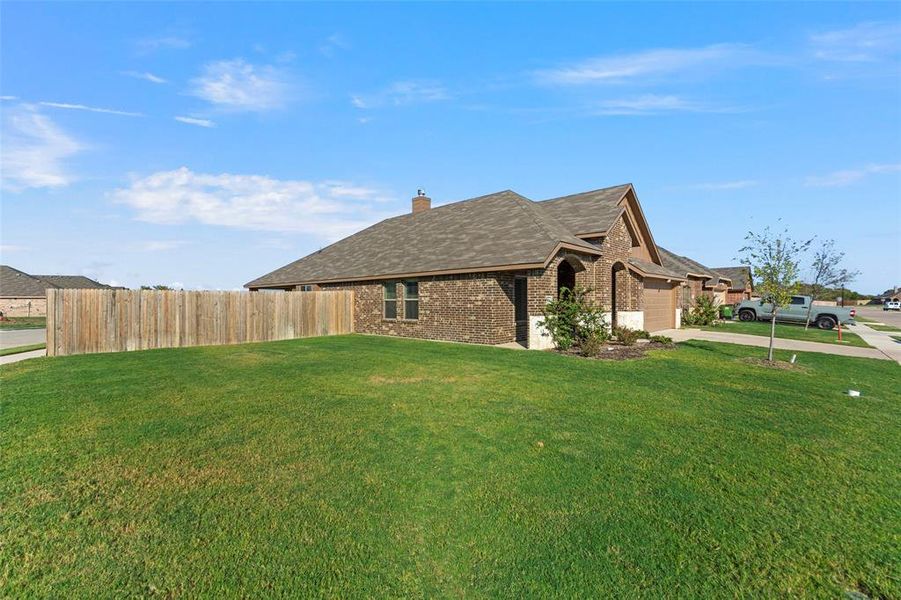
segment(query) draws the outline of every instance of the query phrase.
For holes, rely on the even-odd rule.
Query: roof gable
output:
[[[753,283],[751,275],[751,267],[745,265],[730,267],[716,267],[712,269],[716,272],[731,280],[731,289],[743,291],[746,290],[753,290]]]

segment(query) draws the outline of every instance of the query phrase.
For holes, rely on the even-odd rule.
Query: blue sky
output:
[[[384,217],[408,211],[411,196],[422,186],[437,205],[509,188],[535,200],[632,181],[659,244],[713,266],[732,263],[746,231],[782,221],[796,236],[834,238],[847,255],[846,266],[863,271],[855,287],[873,293],[901,282],[901,4],[864,4],[300,4],[2,3],[2,13],[2,227],[2,262],[33,273],[82,273],[121,285],[161,283],[192,288],[233,288]]]

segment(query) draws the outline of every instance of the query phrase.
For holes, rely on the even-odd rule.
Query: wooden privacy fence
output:
[[[353,291],[285,292],[249,292],[47,289],[47,355],[51,356],[207,345],[222,345],[349,333],[353,331]]]

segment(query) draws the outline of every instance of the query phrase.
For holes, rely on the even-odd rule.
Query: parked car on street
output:
[[[853,324],[856,313],[855,309],[836,306],[823,306],[813,305],[811,310],[812,297],[808,296],[792,296],[789,306],[781,307],[777,312],[775,321],[786,323],[805,323],[810,309],[810,322],[820,329],[827,330],[834,328],[838,323],[847,324]],[[773,306],[762,299],[741,301],[737,309],[738,316],[741,321],[770,320],[772,314]]]
[[[883,306],[884,311],[890,310],[894,310],[901,311],[901,301],[895,300],[889,300],[884,303]]]

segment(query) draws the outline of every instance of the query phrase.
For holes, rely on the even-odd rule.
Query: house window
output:
[[[396,284],[393,282],[383,284],[384,310],[384,319],[397,319],[397,307]]]
[[[419,318],[419,306],[418,283],[417,281],[408,281],[404,283],[404,319],[415,320]]]
[[[523,277],[518,277],[514,279],[514,306],[515,320],[519,322],[528,321],[527,283],[527,279]]]
[[[314,287],[314,286],[310,284],[300,285],[300,291],[307,292],[313,291]]]

